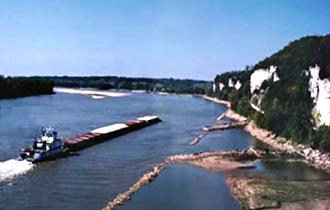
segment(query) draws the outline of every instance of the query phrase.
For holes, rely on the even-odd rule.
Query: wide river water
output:
[[[225,111],[225,107],[199,98],[186,96],[163,96],[151,94],[133,94],[125,97],[111,98],[96,100],[86,96],[63,93],[58,93],[54,95],[38,96],[7,100],[0,100],[0,209],[101,209],[119,193],[126,191],[142,174],[150,170],[154,165],[169,155],[219,149],[241,149],[248,148],[254,141],[251,136],[242,130],[236,129],[212,133],[208,135],[198,144],[193,147],[188,145],[189,141],[198,134],[204,125],[213,123],[219,114]],[[119,209],[240,209],[239,204],[230,194],[225,184],[225,179],[226,174],[209,172],[199,168],[187,165],[171,165],[155,181],[141,190]],[[95,128],[122,121],[135,118],[144,115],[159,115],[163,122],[154,125],[117,138],[81,151],[78,155],[39,164],[19,175],[12,176],[21,170],[20,165],[12,166],[18,162],[8,160],[16,158],[21,147],[30,145],[34,137],[38,136],[41,126],[52,125],[59,131],[59,135],[65,138],[85,132]],[[275,163],[269,164],[257,163],[257,171],[265,170],[285,176],[301,179],[312,179],[326,176],[320,172],[305,166]],[[1,171],[8,173],[6,179],[1,179]]]

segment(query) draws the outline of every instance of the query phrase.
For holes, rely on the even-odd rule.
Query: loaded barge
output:
[[[122,135],[130,132],[136,130],[143,128],[156,123],[160,122],[162,120],[157,116],[143,116],[145,117],[140,117],[134,120],[129,120],[122,123],[113,124],[111,125],[95,129],[86,133],[80,134],[82,135],[72,137],[65,141],[64,142],[65,147],[72,151],[77,151],[91,146],[108,140]]]
[[[62,140],[57,137],[57,132],[52,128],[42,129],[42,135],[34,141],[33,146],[21,149],[20,159],[35,162],[50,160],[69,155],[71,151],[72,152],[78,151],[94,145],[111,139],[122,135],[148,126],[157,123],[162,120],[157,116],[143,116],[145,117],[140,117],[134,120],[130,120],[120,123],[118,123],[95,129],[77,136],[72,137],[66,140]]]

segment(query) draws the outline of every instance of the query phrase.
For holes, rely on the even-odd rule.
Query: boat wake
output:
[[[12,179],[16,176],[19,175],[23,174],[27,172],[33,168],[33,163],[23,160],[20,161],[16,159],[12,159],[2,162],[0,162],[0,182],[1,182]]]

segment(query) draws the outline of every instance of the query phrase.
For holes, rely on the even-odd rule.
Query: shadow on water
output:
[[[313,167],[304,162],[300,161],[281,160],[278,160],[274,161],[259,161],[256,163],[256,167],[255,171],[259,172],[259,171],[267,174],[276,178],[293,181],[321,181],[330,180],[330,174],[322,170]]]
[[[270,178],[282,179],[286,180],[297,181],[321,181],[330,180],[330,174],[323,170],[315,168],[316,167],[311,166],[302,160],[298,158],[291,155],[283,156],[282,154],[281,159],[277,160],[265,160],[257,161],[255,165],[257,165],[255,169],[251,170],[252,173],[257,173],[262,174]],[[274,150],[270,146],[260,141],[253,139],[253,144],[254,148],[268,152]]]

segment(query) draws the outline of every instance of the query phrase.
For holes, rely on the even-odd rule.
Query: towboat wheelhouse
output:
[[[43,128],[41,132],[41,136],[37,138],[34,140],[32,148],[26,148],[22,149],[22,153],[20,155],[22,159],[26,159],[33,162],[40,161],[53,158],[61,153],[64,147],[62,140],[58,138],[57,133],[54,128],[50,127],[46,128]]]

